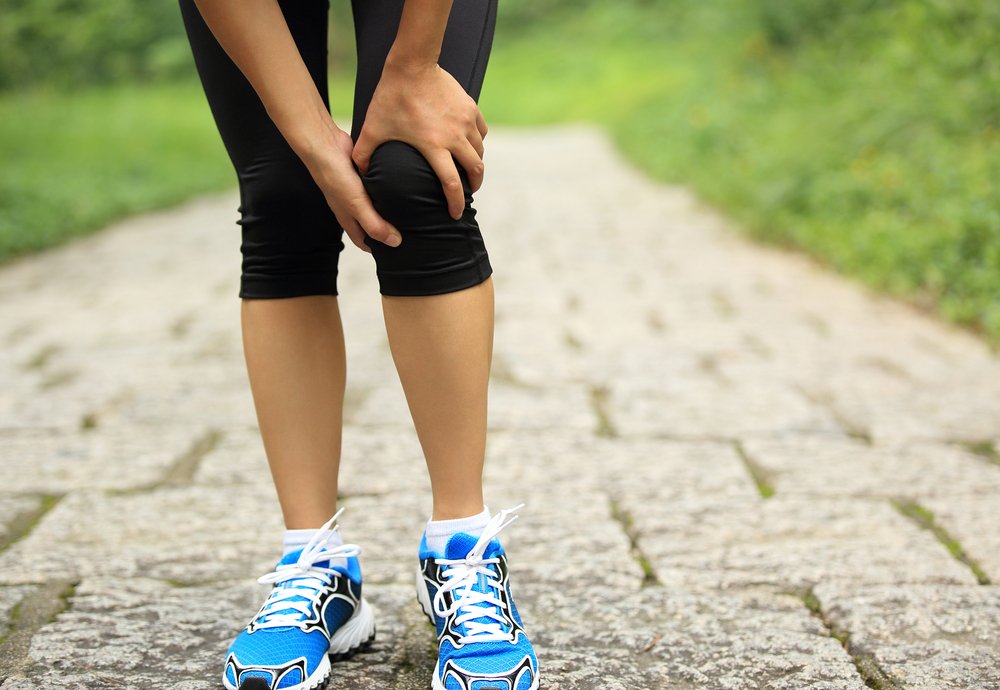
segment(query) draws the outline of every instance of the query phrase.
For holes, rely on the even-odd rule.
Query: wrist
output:
[[[315,179],[321,178],[333,163],[340,148],[336,138],[337,128],[332,127],[330,132],[308,137],[303,137],[291,146],[310,174]]]
[[[311,122],[303,122],[289,128],[285,136],[289,145],[306,165],[310,168],[329,156],[331,148],[337,146],[340,129],[327,114],[324,118],[320,118]]]
[[[410,77],[420,75],[438,67],[438,53],[409,51],[403,48],[397,48],[395,44],[387,56],[384,68],[384,72]]]

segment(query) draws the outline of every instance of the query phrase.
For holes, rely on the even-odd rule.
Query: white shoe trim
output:
[[[439,678],[439,670],[440,662],[439,660],[435,667],[431,686],[433,690],[448,690]],[[527,690],[538,690],[539,686],[539,678],[536,673],[531,685]]]
[[[302,683],[288,687],[282,690],[315,690],[325,683],[330,673],[331,667],[329,657],[324,655],[318,665],[316,670]],[[224,669],[223,676],[223,684],[226,690],[238,690],[238,686],[234,685],[229,682],[227,674]]]
[[[371,639],[375,632],[375,623],[373,613],[366,600],[362,598],[358,607],[350,619],[346,622],[336,631],[331,639],[329,654],[345,654],[353,651]]]

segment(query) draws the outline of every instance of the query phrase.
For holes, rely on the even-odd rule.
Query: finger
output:
[[[363,175],[367,174],[371,156],[375,147],[371,145],[373,138],[367,135],[367,131],[363,128],[358,140],[354,146],[351,155],[353,161]]]
[[[360,249],[371,254],[371,249],[364,241],[366,234],[363,229],[354,218],[347,217],[341,220],[341,225],[353,243]]]
[[[478,130],[471,130],[467,138],[470,143],[476,151],[480,159],[483,159],[485,150],[482,136]]]
[[[398,230],[380,216],[372,205],[370,199],[365,195],[356,197],[349,202],[349,209],[351,214],[368,236],[391,247],[396,247],[401,244],[402,238]]]
[[[437,149],[425,156],[441,182],[444,193],[451,217],[457,220],[461,218],[465,208],[465,193],[454,161],[450,152],[445,149]]]
[[[488,132],[488,128],[484,117],[481,111],[477,109],[477,128],[482,138],[485,138]]]
[[[354,244],[364,251],[371,253],[370,249],[364,242],[365,233],[355,219],[346,213],[337,210],[333,204],[329,204],[333,212],[338,223]]]
[[[481,156],[469,142],[465,142],[465,146],[459,151],[455,153],[455,158],[465,171],[469,180],[470,187],[472,192],[478,191],[482,184],[484,176],[484,165]],[[464,193],[463,195],[463,209],[464,207]]]

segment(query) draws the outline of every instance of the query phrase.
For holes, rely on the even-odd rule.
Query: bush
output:
[[[884,0],[759,0],[756,4],[760,26],[767,41],[774,46],[785,48],[791,48],[818,36],[830,35],[838,30],[843,23],[852,21],[863,22],[867,15],[880,9],[880,5],[885,5]]]
[[[138,0],[5,0],[0,28],[0,89],[24,88],[47,84],[67,88],[189,73],[190,59],[176,2],[142,2]]]

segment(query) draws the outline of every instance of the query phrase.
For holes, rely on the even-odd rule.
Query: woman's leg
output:
[[[255,92],[213,37],[192,0],[181,0],[182,14],[202,82],[221,135],[240,182],[243,263],[240,288],[243,340],[247,367],[263,441],[285,519],[284,552],[275,571],[264,576],[276,586],[245,629],[236,636],[225,657],[222,680],[227,690],[258,690],[277,687],[298,690],[320,687],[330,674],[330,655],[347,655],[369,642],[375,634],[372,612],[363,599],[358,547],[343,543],[330,517],[335,513],[345,379],[344,340],[336,296],[337,260],[344,247],[341,230],[321,191],[271,121]],[[326,0],[278,0],[287,25],[322,97],[326,102],[327,6]]]
[[[336,512],[345,380],[345,346],[337,298],[332,296],[305,296],[293,298],[266,300],[243,300],[241,307],[244,350],[257,416],[269,464],[287,529],[318,528]]]
[[[433,520],[472,516],[483,511],[482,479],[487,427],[487,396],[493,340],[494,307],[491,268],[477,221],[467,178],[461,173],[466,191],[466,211],[458,222],[450,217],[437,176],[415,148],[400,142],[386,142],[373,153],[367,174],[363,179],[377,211],[402,231],[403,245],[393,249],[370,239],[380,283],[384,317],[391,350],[428,466],[433,492]],[[496,0],[465,0],[453,4],[439,62],[475,99],[480,95],[491,45],[496,13]],[[352,133],[356,140],[396,31],[403,4],[400,0],[356,0],[353,4],[358,47],[358,72]]]
[[[253,89],[212,36],[192,0],[181,0],[181,10],[199,73],[215,120],[240,182],[243,261],[240,292],[244,352],[261,433],[287,528],[318,528],[335,512],[345,378],[344,340],[336,296],[337,260],[344,246],[340,226],[308,172],[271,121]],[[327,2],[281,1],[290,31],[322,96],[327,101]]]
[[[385,323],[394,360],[426,460],[431,480],[433,499],[432,520],[453,519],[475,515],[483,510],[482,478],[487,426],[487,393],[493,342],[494,297],[492,280],[488,278],[476,286],[445,294],[420,297],[382,296]]]
[[[510,523],[510,511],[501,511],[492,519],[483,506],[482,477],[487,425],[487,393],[492,352],[494,313],[492,271],[475,214],[468,180],[460,169],[466,194],[466,209],[461,220],[451,219],[439,180],[426,160],[411,145],[389,140],[373,152],[363,181],[377,211],[402,233],[403,243],[395,249],[369,240],[377,266],[385,321],[392,353],[426,459],[432,483],[434,509],[419,550],[418,600],[438,631],[438,655],[431,688],[504,688],[508,690],[538,690],[538,663],[511,595],[506,555],[496,535]],[[474,98],[478,98],[493,35],[496,0],[457,0],[452,8],[439,62]],[[359,63],[353,132],[356,139],[394,34],[402,4],[399,0],[356,0],[353,4],[358,37]]]

